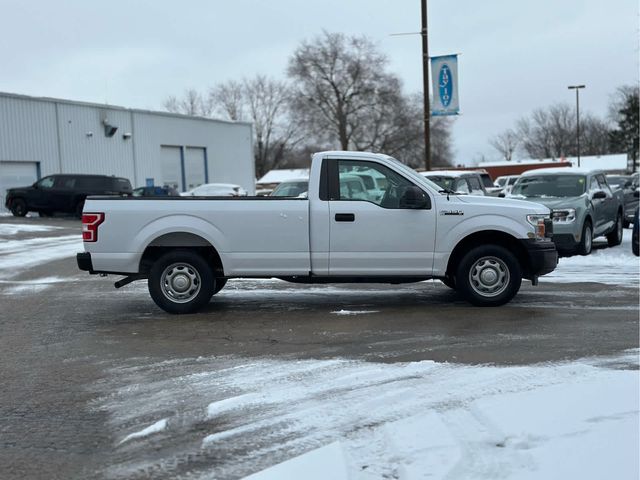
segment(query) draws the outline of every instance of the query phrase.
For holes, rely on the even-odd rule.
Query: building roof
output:
[[[242,125],[253,125],[249,122],[231,121],[192,115],[187,115],[173,112],[131,108],[108,104],[103,104],[88,102],[48,97],[40,97],[4,92],[0,92],[0,97],[53,103],[84,106],[88,107],[115,110],[120,110],[129,112],[180,118],[187,119],[192,119],[220,123]]]
[[[580,161],[580,166],[592,170],[627,170],[627,154],[610,154],[612,155],[592,156],[581,156]],[[509,161],[491,162],[482,162],[477,166],[481,168],[486,167],[507,166],[522,165],[520,166],[548,164],[552,167],[554,163],[565,162],[569,162],[574,166],[578,165],[577,157],[562,157],[564,158],[554,159],[549,158],[540,160],[536,159],[522,159]]]
[[[255,183],[257,184],[273,184],[291,180],[305,179],[309,179],[309,168],[302,169],[275,169],[268,172]]]

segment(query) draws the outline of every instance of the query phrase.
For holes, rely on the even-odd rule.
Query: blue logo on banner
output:
[[[447,64],[442,64],[439,73],[438,81],[439,89],[439,95],[441,103],[445,108],[448,107],[452,100],[452,95],[453,87],[451,71]]]

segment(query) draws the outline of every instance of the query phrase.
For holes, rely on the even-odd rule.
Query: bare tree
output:
[[[362,118],[373,113],[373,109],[388,92],[390,75],[384,72],[387,60],[381,53],[377,52],[371,41],[362,37],[347,37],[342,34],[324,32],[322,36],[301,44],[290,58],[288,72],[296,87],[294,107],[300,119],[308,129],[319,137],[331,140],[336,139],[341,149],[347,150],[354,145],[355,135],[362,130]]]
[[[323,35],[299,46],[289,61],[288,73],[296,88],[292,94],[292,104],[294,121],[301,126],[310,138],[317,143],[325,143],[346,150],[350,149],[379,151],[395,156],[408,164],[419,165],[424,152],[421,97],[403,95],[401,82],[396,76],[386,71],[387,60],[375,47],[371,41],[362,37],[347,37],[341,34],[325,32]],[[432,129],[434,164],[448,164],[450,157],[449,120],[435,120]]]
[[[544,109],[538,109],[533,112],[530,118],[523,118],[517,122],[518,129],[517,133],[522,137],[522,148],[531,158],[557,158],[577,155],[578,148],[576,122],[576,109],[566,104],[557,104]],[[612,153],[609,143],[610,128],[607,122],[588,113],[582,113],[580,119],[580,154],[585,155],[600,155]]]
[[[233,121],[242,121],[246,115],[245,108],[245,88],[243,82],[231,81],[221,83],[213,87],[209,91],[209,98],[216,112]]]
[[[508,129],[489,140],[490,145],[499,152],[506,161],[511,161],[520,143],[520,139],[518,133],[512,129]]]
[[[174,96],[170,96],[163,102],[163,106],[167,111],[187,115],[209,117],[213,114],[213,105],[209,98],[203,96],[196,90],[192,88],[186,90],[180,98]]]

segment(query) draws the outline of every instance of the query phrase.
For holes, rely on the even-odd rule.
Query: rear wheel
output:
[[[583,226],[580,244],[578,245],[577,249],[577,253],[581,255],[588,255],[592,252],[593,232],[591,222],[588,220],[586,220]]]
[[[608,243],[608,247],[613,247],[621,244],[623,236],[623,221],[622,214],[618,213],[615,226],[613,231],[606,236]]]
[[[19,199],[14,199],[11,203],[11,211],[14,216],[19,217],[25,217],[28,212],[27,208],[26,203],[23,199],[17,198]]]
[[[209,302],[216,288],[216,282],[212,270],[206,261],[197,253],[187,250],[175,250],[165,254],[156,261],[151,268],[148,280],[148,287],[151,297],[158,306],[169,313],[178,314],[193,313],[198,311]]]
[[[471,303],[478,306],[498,306],[509,302],[519,290],[522,279],[522,271],[519,263],[515,256],[506,248],[496,245],[484,245],[471,250],[461,260],[456,271],[456,289]]]

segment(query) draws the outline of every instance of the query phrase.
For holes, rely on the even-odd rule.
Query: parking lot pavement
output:
[[[413,382],[432,382],[457,392],[453,400],[462,403],[472,401],[468,390],[457,390],[444,381],[453,374],[474,385],[473,391],[514,391],[569,374],[563,368],[538,374],[513,370],[601,357],[610,369],[637,369],[638,327],[638,261],[630,253],[630,230],[620,248],[598,248],[593,256],[562,259],[556,273],[543,279],[537,288],[524,281],[521,292],[509,305],[494,309],[473,308],[437,281],[391,287],[391,285],[295,286],[277,280],[234,280],[212,300],[205,312],[190,316],[168,316],[152,303],[143,281],[117,291],[112,287],[116,278],[91,276],[77,270],[73,254],[82,249],[79,222],[70,219],[0,218],[0,357],[3,388],[0,391],[0,464],[3,464],[3,478],[206,478],[214,470],[220,478],[237,478],[371,424],[406,417],[402,408],[359,417],[352,408],[349,420],[331,415],[326,427],[320,420],[290,429],[291,418],[282,417],[276,407],[317,400],[299,415],[323,418],[317,399],[334,398],[329,404],[339,410],[340,402],[359,402],[368,394],[384,395],[389,389],[380,385],[399,385],[405,393],[417,388]],[[305,392],[287,399],[261,398],[305,386]],[[458,365],[439,376],[428,365]],[[236,406],[223,400],[252,394],[248,384],[256,385],[254,397],[241,397]],[[360,397],[350,398],[350,384],[360,385]],[[404,406],[432,408],[436,403],[413,402]],[[261,389],[260,385],[281,382],[281,389]],[[318,382],[331,386],[330,390],[310,388]],[[264,418],[274,414],[282,423],[266,422]],[[407,365],[418,365],[412,373],[401,373]],[[258,418],[261,421],[247,428],[247,418]],[[285,380],[272,377],[282,371]]]

